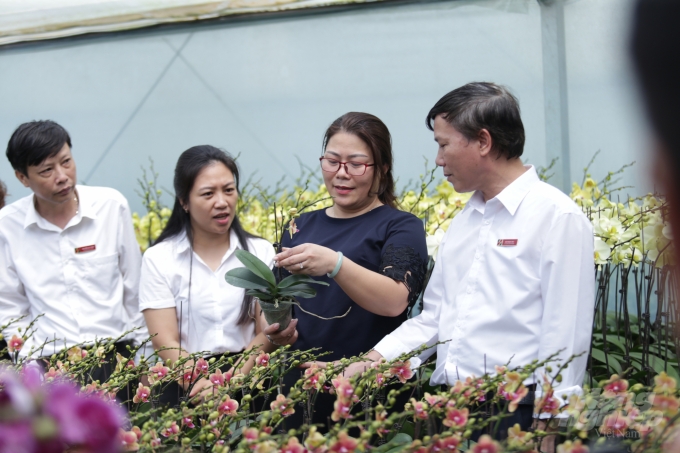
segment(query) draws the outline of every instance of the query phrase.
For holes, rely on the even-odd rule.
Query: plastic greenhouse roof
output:
[[[218,1],[196,0],[0,0],[0,45],[4,45],[21,42],[52,39],[91,33],[109,32],[141,28],[160,24],[185,22],[217,18],[231,15],[280,11],[383,0],[240,0]]]

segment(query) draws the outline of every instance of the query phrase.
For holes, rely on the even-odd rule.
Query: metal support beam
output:
[[[557,187],[568,193],[571,189],[571,171],[569,133],[569,119],[565,35],[564,12],[564,0],[539,0],[541,12],[544,92],[546,147],[546,161],[548,165],[554,158],[558,158],[554,168],[554,175],[550,182]]]

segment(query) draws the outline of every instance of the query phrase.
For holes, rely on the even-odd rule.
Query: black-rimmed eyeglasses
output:
[[[322,170],[327,172],[334,173],[338,172],[343,165],[345,170],[348,175],[356,176],[360,176],[364,175],[368,168],[373,166],[376,164],[367,164],[359,162],[343,162],[330,158],[323,157],[319,158],[321,165]]]

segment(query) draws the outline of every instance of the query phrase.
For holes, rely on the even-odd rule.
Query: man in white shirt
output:
[[[21,321],[12,324],[2,333],[8,341],[13,335],[22,336],[27,325],[38,316],[32,337],[23,345],[20,353],[24,356],[44,356],[79,343],[93,342],[98,338],[116,338],[132,328],[145,325],[138,309],[138,290],[141,256],[132,225],[130,212],[126,199],[114,189],[76,185],[76,165],[71,153],[71,140],[65,129],[51,121],[35,121],[20,125],[9,139],[7,156],[20,182],[34,192],[0,210],[0,327],[27,314]],[[118,352],[129,355],[125,348],[133,340],[138,341],[146,335],[146,327],[115,345]],[[93,371],[92,377],[104,383],[111,371],[111,365]],[[54,341],[44,348],[39,346],[46,341]]]
[[[451,385],[470,376],[493,374],[496,365],[522,366],[559,352],[560,361],[581,353],[562,373],[563,380],[556,388],[555,396],[581,391],[591,339],[594,304],[594,258],[592,229],[589,221],[574,202],[557,189],[541,181],[532,166],[524,166],[520,160],[525,138],[517,100],[506,88],[489,83],[470,83],[447,94],[429,112],[426,122],[439,146],[436,161],[457,192],[474,192],[466,207],[452,221],[439,247],[434,270],[424,295],[424,309],[420,315],[408,320],[379,343],[368,355],[371,360],[393,359],[424,344],[446,343],[436,346],[437,364],[430,383]],[[507,428],[518,422],[525,430],[531,425],[533,409],[530,404],[520,407],[496,434],[500,438],[507,436]],[[539,375],[527,380],[526,385],[543,383]]]

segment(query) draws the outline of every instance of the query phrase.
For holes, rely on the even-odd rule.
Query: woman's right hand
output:
[[[284,346],[290,344],[294,344],[298,337],[298,333],[296,329],[298,321],[297,319],[293,319],[285,329],[281,331],[277,331],[280,327],[278,323],[275,323],[266,327],[263,331],[269,341],[276,346]]]

